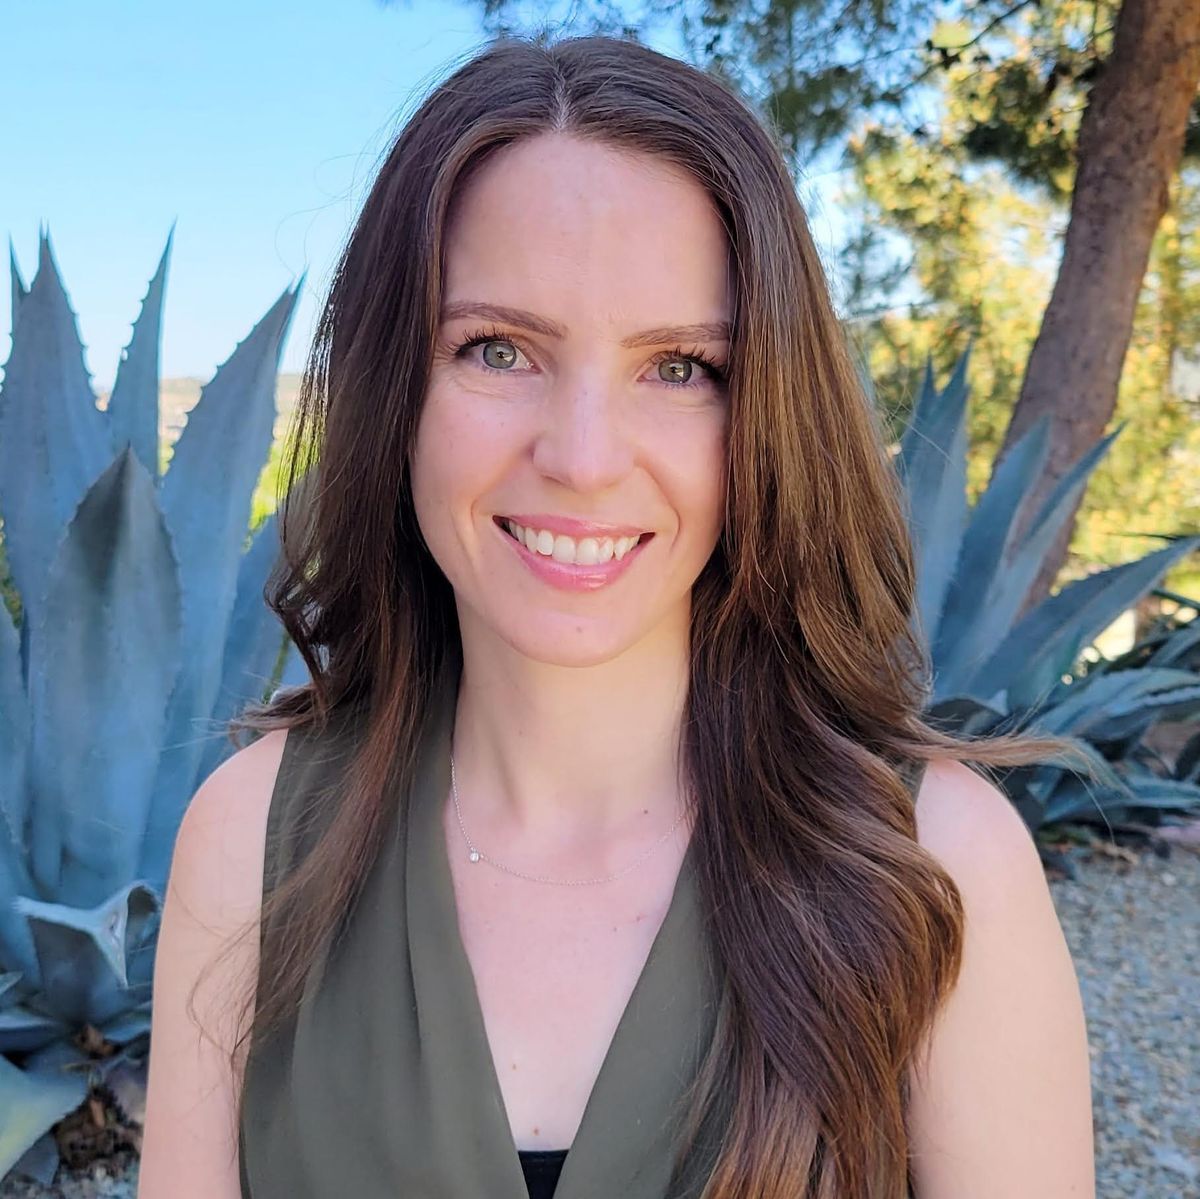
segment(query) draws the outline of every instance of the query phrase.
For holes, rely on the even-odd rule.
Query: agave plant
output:
[[[1087,668],[1081,653],[1121,614],[1157,586],[1167,569],[1200,545],[1200,536],[1165,536],[1168,545],[1142,558],[1078,579],[1024,613],[1022,609],[1031,586],[1090,475],[1124,426],[1096,442],[1058,483],[1021,534],[1033,482],[1043,469],[1048,451],[1049,421],[1043,416],[999,463],[973,509],[966,497],[967,350],[944,389],[936,388],[929,365],[914,412],[901,440],[898,468],[906,489],[918,571],[918,620],[934,669],[929,714],[945,727],[972,734],[1015,728],[1067,736],[1092,760],[1098,785],[1057,763],[1017,768],[998,777],[1032,830],[1056,822],[1155,824],[1167,816],[1200,813],[1200,780],[1188,774],[1171,776],[1154,771],[1134,749],[1157,721],[1186,719],[1200,712],[1200,677],[1189,654],[1200,628],[1178,630],[1173,647]]]
[[[0,391],[0,512],[7,563],[22,608],[19,628],[0,603],[0,1120],[0,1177],[15,1168],[48,1182],[60,1160],[50,1127],[82,1103],[92,1085],[144,1086],[158,917],[180,818],[194,789],[232,749],[222,730],[232,712],[274,687],[306,680],[304,665],[263,600],[263,586],[280,547],[274,517],[261,526],[245,549],[252,495],[272,441],[278,359],[299,289],[284,292],[204,388],[161,476],[159,469],[158,359],[163,291],[173,229],[121,360],[108,408],[99,409],[84,366],[83,348],[46,232],[39,237],[39,270],[27,290],[12,252],[13,344]]]
[[[1194,733],[1168,762],[1152,743],[1152,734],[1174,722],[1190,722],[1200,708],[1187,683],[1159,685],[1166,670],[1168,679],[1190,674],[1195,683],[1200,683],[1200,618],[1187,622],[1161,621],[1128,650],[1108,660],[1096,651],[1074,676],[1080,686],[1093,679],[1096,687],[1124,692],[1125,702],[1109,706],[1088,730],[1088,738],[1110,762],[1120,763],[1120,773],[1131,783],[1132,793],[1125,804],[1119,796],[1112,796],[1105,812],[1113,825],[1137,834],[1158,823],[1159,813],[1167,819],[1176,805],[1181,813],[1195,812],[1200,778],[1200,730]],[[1077,779],[1063,779],[1055,793],[1051,819],[1095,823],[1095,810]],[[1155,680],[1150,687],[1136,688],[1132,679]],[[1195,609],[1195,602],[1159,591],[1173,599]]]

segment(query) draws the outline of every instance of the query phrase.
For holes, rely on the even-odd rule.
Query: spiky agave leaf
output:
[[[43,1136],[45,1130],[77,1107],[86,1096],[88,1087],[87,1077],[77,1072],[61,1071],[38,1073],[21,1070],[0,1054],[0,1112],[4,1117],[0,1122],[0,1179],[6,1175],[29,1148]]]
[[[1200,537],[1179,538],[1174,544],[1134,561],[1100,571],[1070,583],[1035,607],[1001,640],[980,673],[990,684],[1006,686],[1016,705],[1033,705],[1072,669],[1082,649],[1161,581],[1166,572],[1182,557],[1200,547]]]
[[[1153,809],[1163,813],[1186,815],[1200,809],[1200,784],[1147,774],[1143,775],[1125,775],[1122,779],[1124,786],[1119,789],[1091,783],[1075,775],[1063,775],[1045,806],[1042,819],[1047,823],[1083,822],[1095,823],[1098,817],[1109,823],[1125,823],[1138,815],[1138,810]]]
[[[19,895],[32,893],[33,885],[25,860],[30,804],[27,762],[31,725],[29,707],[22,676],[18,635],[5,606],[0,603],[0,963],[24,972],[33,969],[35,958],[27,927],[12,909],[12,901]]]
[[[33,714],[31,780],[35,801],[32,811],[30,851],[34,877],[41,892],[74,907],[90,907],[135,876],[140,837],[153,796],[167,702],[179,670],[181,654],[180,576],[150,476],[128,446],[92,486],[68,527],[49,575],[53,585],[35,618],[31,642],[31,703]]]
[[[965,409],[964,356],[944,392],[934,389],[929,372],[917,410],[923,420],[905,434],[902,468],[918,553],[918,572],[932,571],[932,581],[919,582],[920,604],[938,614],[930,638],[934,688],[927,712],[942,724],[965,733],[983,734],[1015,727],[1071,735],[1090,760],[1098,785],[1071,782],[1070,764],[1024,767],[1011,771],[1004,785],[1024,816],[1036,826],[1048,811],[1097,815],[1097,796],[1120,812],[1132,812],[1144,795],[1147,810],[1186,801],[1191,793],[1184,787],[1157,791],[1148,783],[1131,792],[1096,746],[1132,748],[1154,722],[1194,713],[1199,680],[1193,671],[1148,675],[1145,666],[1168,664],[1167,650],[1159,663],[1138,663],[1138,668],[1072,677],[1080,651],[1119,615],[1160,582],[1167,568],[1200,545],[1200,538],[1179,538],[1163,551],[1072,583],[1016,621],[1015,617],[1058,532],[1091,473],[1123,426],[1096,443],[1056,485],[1022,538],[1015,538],[1013,529],[1025,520],[1023,489],[1034,480],[1046,425],[1036,425],[1000,463],[961,537],[955,537],[959,508],[966,510],[965,483],[962,496],[948,495],[947,480],[958,473]],[[947,550],[930,545],[929,528],[946,528]],[[949,564],[959,573],[942,587]],[[947,504],[954,516],[948,521],[939,509]],[[1170,662],[1190,663],[1187,652]],[[1096,685],[1104,674],[1113,680]]]
[[[999,578],[1017,549],[1017,525],[1031,495],[1032,486],[1043,469],[1049,450],[1049,417],[1043,417],[1033,425],[996,467],[985,491],[972,509],[936,632],[934,653],[938,666],[938,691],[943,694],[968,693],[968,680],[977,672],[981,657],[990,651],[1003,633],[1007,612],[998,611],[990,599]]]
[[[11,305],[11,325],[14,331],[25,299],[28,295],[28,289],[25,285],[17,261],[14,246],[10,235],[9,241],[10,255]]]
[[[0,1053],[18,1054],[19,1078],[0,1086],[0,1129],[23,1127],[12,1106],[33,1095],[23,1169],[50,1167],[54,1138],[37,1134],[65,1112],[35,1098],[62,1094],[55,1081],[68,1074],[101,1077],[121,1061],[144,1066],[159,896],[186,795],[165,814],[154,806],[165,737],[169,751],[195,731],[189,754],[208,743],[210,728],[246,700],[262,698],[256,663],[277,660],[283,631],[254,612],[270,551],[269,537],[245,561],[242,552],[251,493],[269,449],[278,349],[296,294],[283,297],[206,388],[175,451],[172,486],[157,487],[149,430],[157,427],[157,345],[168,244],[142,307],[107,411],[97,410],[86,383],[74,321],[45,240],[35,288],[26,291],[13,262],[14,350],[3,400],[8,440],[0,443],[0,474],[10,483],[20,441],[67,435],[68,443],[32,460],[48,477],[40,495],[0,491],[8,541],[42,552],[44,580],[21,591],[24,618],[19,637],[6,611],[0,614],[0,915]],[[179,650],[188,611],[194,616],[187,653],[201,665],[191,707],[175,707],[173,733],[164,717],[186,671]],[[140,877],[137,865],[151,824],[166,851],[158,878]],[[87,428],[121,441],[120,454],[104,448],[103,467],[89,480]],[[198,599],[184,601],[177,559],[182,552],[197,558],[183,583],[197,586]],[[207,687],[210,662],[224,684],[222,696]],[[98,1059],[80,1029],[105,1046]],[[235,584],[243,589],[232,630]],[[11,1166],[11,1142],[0,1175]],[[212,615],[228,599],[223,618]]]
[[[247,697],[262,698],[270,681],[286,635],[276,616],[264,601],[264,586],[280,552],[277,515],[273,513],[261,525],[241,560],[234,604],[228,627],[220,688],[212,710],[214,735],[207,740],[199,769],[200,778],[206,777],[233,751],[228,738],[220,734],[231,717],[244,706]]]
[[[185,807],[199,782],[199,767],[212,732],[208,719],[217,702],[223,668],[223,645],[235,599],[241,556],[255,487],[269,452],[275,416],[275,382],[282,345],[300,287],[284,293],[206,385],[177,443],[160,489],[163,511],[178,554],[183,585],[183,639],[188,647],[168,706],[166,734],[139,858],[138,876],[165,882],[175,837]]]
[[[116,452],[129,445],[151,477],[157,481],[159,477],[159,352],[166,271],[173,239],[173,224],[166,244],[134,325],[130,343],[122,353],[106,411],[113,446]]]
[[[1062,701],[1039,715],[1038,726],[1052,733],[1070,733],[1093,742],[1111,737],[1115,739],[1128,735],[1128,721],[1145,721],[1145,728],[1164,712],[1186,711],[1200,699],[1200,677],[1193,672],[1161,668],[1142,669],[1095,673],[1073,683]]]
[[[1010,631],[1057,536],[1072,511],[1091,474],[1121,429],[1119,428],[1088,450],[1059,481],[1044,504],[1026,536],[1019,541],[1004,564],[992,577],[992,585],[986,593],[979,594],[975,620],[960,628],[961,642],[957,643],[943,639],[939,627],[935,656],[946,655],[958,666],[943,679],[939,673],[937,694],[948,694],[958,691],[976,692],[992,686],[981,671],[995,647]]]
[[[917,564],[917,617],[920,631],[927,643],[932,643],[958,559],[968,515],[966,485],[967,430],[966,418],[968,352],[961,357],[947,386],[939,392],[934,383],[931,362],[927,361],[922,390],[902,439],[896,466],[910,501],[908,516]]]
[[[39,959],[39,991],[54,1014],[74,1026],[105,1023],[124,1013],[134,1003],[145,1001],[149,986],[146,967],[150,940],[156,931],[161,904],[155,891],[140,881],[126,885],[92,909],[82,909],[20,897],[16,902],[17,910],[28,919]],[[140,982],[132,981],[131,963],[139,959]]]
[[[0,390],[0,512],[6,514],[4,537],[11,573],[26,610],[36,610],[41,603],[58,538],[86,490],[111,461],[113,450],[107,424],[96,403],[85,366],[77,327],[46,235],[40,243],[38,271],[25,298],[20,303],[20,321],[13,328],[12,348]],[[23,630],[27,650],[28,621]]]

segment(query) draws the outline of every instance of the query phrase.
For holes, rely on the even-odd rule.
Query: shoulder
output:
[[[229,1055],[242,1028],[243,999],[252,1013],[258,963],[258,938],[253,934],[260,913],[267,820],[287,732],[270,732],[227,758],[196,790],[180,822],[168,878],[154,965],[152,1023],[139,1196],[235,1196],[239,1188],[234,1115],[239,1084],[229,1069]]]
[[[915,799],[918,842],[937,858],[961,887],[967,886],[976,905],[1011,896],[1018,875],[1027,899],[1031,891],[1049,894],[1034,838],[1012,803],[1001,790],[967,765],[956,762],[929,763]]]
[[[918,839],[953,879],[962,897],[965,924],[962,966],[956,986],[941,1009],[930,1034],[928,1060],[913,1070],[910,1114],[917,1199],[948,1199],[966,1194],[985,1199],[1011,1199],[1036,1193],[1049,1199],[1080,1199],[1094,1194],[1090,1064],[1085,1020],[1076,974],[1032,835],[1003,791],[961,763],[933,763],[927,769],[917,796]]]
[[[214,769],[197,789],[185,813],[184,825],[204,825],[218,817],[225,819],[260,815],[265,817],[290,730],[275,730],[262,735],[252,742],[237,750]]]
[[[256,914],[260,904],[268,815],[288,732],[279,729],[266,734],[232,754],[207,777],[194,794],[184,814],[176,840],[169,884],[226,910],[223,914],[231,918]]]
[[[269,731],[233,753],[211,772],[194,794],[184,819],[208,819],[217,808],[228,807],[234,811],[252,806],[256,798],[261,803],[271,797],[261,795],[262,785],[268,782],[273,790],[289,730]]]

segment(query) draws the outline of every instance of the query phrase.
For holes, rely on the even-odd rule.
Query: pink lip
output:
[[[504,513],[496,519],[510,519],[524,527],[539,530],[544,529],[553,533],[566,535],[576,540],[589,536],[597,538],[608,537],[639,536],[647,530],[637,526],[598,523],[549,514],[532,514]]]
[[[652,539],[652,535],[646,537],[619,560],[614,557],[607,562],[590,565],[561,564],[552,558],[531,551],[508,532],[496,519],[493,523],[499,535],[539,579],[557,588],[568,591],[592,591],[610,584],[621,576]],[[519,524],[525,522],[513,517]]]

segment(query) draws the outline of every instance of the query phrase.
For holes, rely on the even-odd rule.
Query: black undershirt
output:
[[[554,1194],[568,1150],[564,1148],[556,1150],[517,1150],[519,1155],[527,1186],[530,1199],[551,1199]]]

